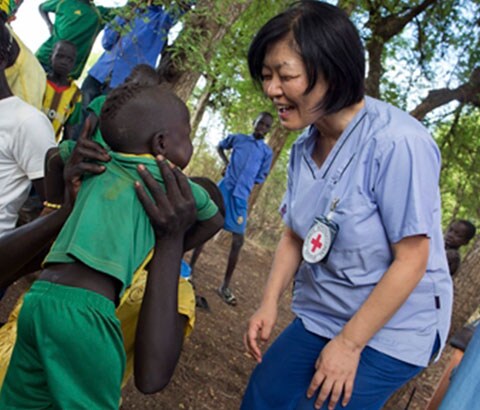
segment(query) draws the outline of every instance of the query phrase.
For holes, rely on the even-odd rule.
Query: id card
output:
[[[321,216],[316,218],[303,243],[302,254],[304,260],[309,263],[317,263],[327,258],[329,252],[336,237],[339,227],[335,222],[323,216]]]

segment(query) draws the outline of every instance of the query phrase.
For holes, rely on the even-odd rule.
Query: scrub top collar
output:
[[[320,168],[313,160],[312,155],[316,140],[319,136],[319,133],[317,129],[314,125],[310,125],[307,131],[307,135],[303,149],[302,156],[310,170],[314,179],[325,179],[335,161],[335,160],[349,138],[365,117],[367,113],[367,109],[368,97],[365,97],[365,104],[353,118],[343,132],[324,162]]]

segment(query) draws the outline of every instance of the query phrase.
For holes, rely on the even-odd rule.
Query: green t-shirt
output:
[[[123,285],[122,291],[131,284],[133,274],[145,259],[155,242],[155,235],[149,219],[135,192],[134,181],[142,181],[137,171],[137,165],[142,162],[163,187],[163,180],[153,155],[143,156],[129,155],[110,152],[112,160],[104,164],[107,170],[100,175],[84,177],[72,212],[62,229],[43,264],[54,263],[71,263],[77,260],[94,269],[119,279]],[[197,220],[202,221],[210,219],[218,212],[218,208],[203,188],[194,183],[190,182],[197,209]],[[65,141],[60,146],[60,153],[64,159],[72,146],[72,141]]]
[[[55,43],[60,40],[68,40],[75,44],[77,48],[77,58],[74,68],[70,75],[75,79],[79,78],[87,60],[96,37],[103,27],[105,23],[111,16],[111,9],[95,5],[87,1],[81,0],[48,0],[39,6],[43,11],[55,13],[55,19],[52,34],[42,45],[36,53],[36,56],[44,67],[51,67],[51,56]]]
[[[99,118],[102,107],[104,104],[107,97],[106,95],[100,95],[91,101],[87,109],[92,112]],[[105,147],[107,146],[107,145],[102,136],[101,133],[99,126],[98,125],[92,137],[92,140],[96,142]]]

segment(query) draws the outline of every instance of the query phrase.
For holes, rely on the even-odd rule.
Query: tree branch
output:
[[[457,101],[463,104],[471,104],[477,107],[480,107],[480,67],[476,67],[473,71],[469,79],[469,81],[454,89],[444,88],[430,91],[425,99],[409,113],[419,120],[423,120],[428,113],[441,106],[453,101]]]

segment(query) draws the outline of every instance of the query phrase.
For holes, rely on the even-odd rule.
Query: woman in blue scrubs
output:
[[[443,245],[439,186],[440,154],[435,142],[424,127],[408,114],[388,104],[364,95],[365,60],[363,47],[357,31],[344,12],[334,6],[316,1],[302,1],[267,22],[256,35],[250,47],[248,59],[251,74],[275,106],[282,126],[290,130],[305,130],[292,148],[288,173],[288,185],[280,210],[286,226],[279,243],[260,306],[250,319],[244,340],[247,348],[258,364],[252,375],[243,399],[242,409],[380,409],[392,393],[422,370],[443,346],[448,332],[452,302],[452,286]],[[296,317],[263,355],[259,344],[268,340],[277,318],[278,301],[294,280],[292,309]]]

